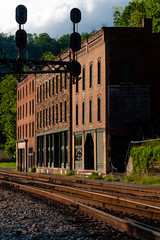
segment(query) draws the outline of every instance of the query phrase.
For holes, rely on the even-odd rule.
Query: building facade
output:
[[[154,138],[160,135],[160,96],[159,91],[160,87],[159,74],[160,50],[160,34],[156,34],[152,33],[152,23],[151,19],[145,19],[142,23],[142,28],[126,28],[104,27],[87,39],[81,43],[81,48],[76,54],[76,59],[81,63],[81,74],[78,80],[74,79],[75,84],[72,85],[71,79],[69,74],[65,73],[37,75],[35,82],[35,117],[36,121],[35,146],[35,165],[38,172],[44,172],[63,173],[71,169],[77,172],[93,172],[108,173],[115,169],[119,172],[125,172],[126,156],[130,140],[141,140],[147,138]],[[20,156],[22,151],[21,146],[28,143],[27,139],[22,137],[23,127],[24,122],[21,115],[23,110],[22,95],[24,82],[18,85],[18,99],[21,91],[21,100],[18,100],[17,138],[19,142],[17,146]],[[61,60],[68,60],[70,53],[68,51],[60,56]]]
[[[16,156],[17,170],[23,171],[27,171],[31,170],[31,167],[35,165],[35,153],[36,149],[35,142],[35,76],[33,75],[28,75],[22,82],[18,82],[17,85],[17,133],[16,152]]]
[[[70,77],[69,73],[61,73],[54,74],[42,74],[36,77],[36,144],[37,148],[36,157],[36,164],[38,172],[51,172],[53,173],[66,172],[66,170],[70,169]],[[63,58],[68,59],[69,53],[67,50],[67,54],[63,54]]]
[[[81,80],[73,87],[73,157],[73,168],[78,171],[96,171],[106,173],[114,169],[119,172],[125,172],[125,160],[130,140],[141,140],[145,138],[155,138],[160,132],[160,111],[159,107],[160,99],[159,91],[160,87],[158,66],[160,61],[160,34],[152,34],[152,23],[151,19],[145,19],[142,23],[142,28],[103,28],[82,43],[81,49],[77,55],[77,59],[80,63],[82,68]]]

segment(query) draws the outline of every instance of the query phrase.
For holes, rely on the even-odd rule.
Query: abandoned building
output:
[[[35,165],[35,153],[36,149],[35,140],[35,76],[33,75],[28,75],[22,82],[18,82],[17,85],[17,132],[16,153],[16,160],[17,170],[23,171],[27,171],[31,170],[31,167]]]
[[[160,87],[159,74],[160,50],[160,34],[152,33],[152,19],[144,19],[142,23],[142,28],[128,28],[104,27],[87,39],[81,43],[81,48],[76,54],[76,58],[81,65],[81,72],[80,79],[71,87],[69,74],[49,74],[36,76],[35,85],[35,117],[36,121],[35,134],[35,159],[35,164],[38,172],[64,172],[71,169],[78,172],[99,172],[106,173],[112,171],[113,168],[120,172],[125,172],[125,166],[124,162],[129,142],[136,139],[153,138],[160,134],[160,107],[159,109],[160,97],[159,91]],[[26,140],[23,137],[23,124],[20,126],[20,105],[22,110],[24,102],[19,102],[17,106],[19,109],[17,124],[18,131],[17,139],[22,141],[24,146]],[[18,85],[18,95],[20,90],[23,92],[23,84],[25,87],[25,81]],[[17,147],[21,153],[20,143]],[[69,53],[62,54],[62,60],[64,55]]]

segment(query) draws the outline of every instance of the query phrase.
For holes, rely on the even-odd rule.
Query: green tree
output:
[[[152,18],[153,22],[153,32],[159,32],[160,30],[160,0],[133,0],[129,2],[129,3],[124,9],[121,7],[115,7],[114,9],[113,18],[113,22],[115,27],[141,27],[142,25],[142,19],[145,18]]]
[[[17,78],[12,75],[6,75],[6,76],[2,78],[2,80],[0,84],[0,95],[1,99],[0,106],[0,128],[6,139],[6,141],[4,145],[4,149],[7,155],[11,157],[15,156],[16,150],[16,142],[15,144],[16,138],[16,125],[17,105],[17,96],[16,91],[17,93],[16,86]]]
[[[41,59],[42,60],[51,61],[49,60],[54,60],[55,59],[55,55],[54,54],[50,52],[45,52],[47,53],[44,53]]]

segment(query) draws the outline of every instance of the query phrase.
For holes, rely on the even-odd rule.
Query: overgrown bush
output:
[[[133,173],[146,173],[149,167],[151,166],[153,167],[156,160],[158,161],[158,165],[160,166],[160,142],[158,141],[155,142],[153,141],[149,142],[146,142],[146,143],[142,145],[137,147],[133,147],[130,152],[131,158],[132,156],[133,169]]]
[[[33,173],[37,172],[36,171],[36,170],[35,166],[32,166],[31,171]]]

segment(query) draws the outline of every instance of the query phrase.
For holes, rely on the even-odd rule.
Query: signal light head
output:
[[[18,7],[17,5],[16,12],[16,19],[17,23],[21,24],[25,24],[27,20],[27,8],[23,5],[19,5]]]
[[[73,8],[70,13],[70,18],[73,23],[79,23],[81,20],[81,11],[77,8]]]
[[[17,31],[16,34],[16,44],[17,48],[21,49],[26,47],[27,45],[27,34],[25,30],[21,29]]]

